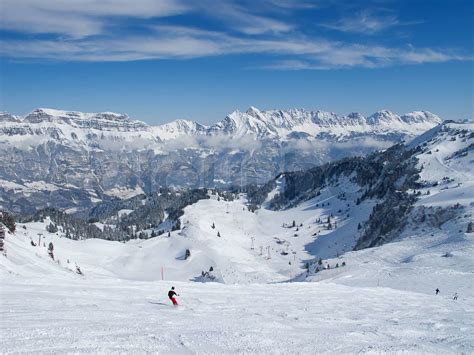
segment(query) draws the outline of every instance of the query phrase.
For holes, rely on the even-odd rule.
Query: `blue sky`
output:
[[[251,105],[264,109],[302,108],[327,110],[342,114],[356,111],[368,114],[380,109],[388,109],[401,113],[417,110],[429,110],[447,119],[473,118],[473,0],[408,0],[404,1],[380,0],[349,1],[335,0],[190,1],[180,0],[67,0],[0,0],[1,8],[0,34],[1,75],[0,110],[22,115],[39,106],[90,112],[105,111],[125,112],[134,118],[156,125],[177,118],[186,118],[208,123],[216,122],[235,109],[244,110]]]

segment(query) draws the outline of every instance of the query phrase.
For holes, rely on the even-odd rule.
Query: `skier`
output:
[[[169,298],[172,302],[174,306],[178,306],[178,305],[177,301],[175,297],[180,295],[174,291],[175,289],[174,285],[168,293],[168,296]]]
[[[438,287],[435,291],[436,291],[436,295],[438,295],[440,291]]]
[[[457,300],[458,298],[458,296],[457,291],[453,296],[453,300]]]
[[[54,259],[54,247],[52,242],[50,242],[48,246],[48,251],[49,255],[52,259],[53,261]]]

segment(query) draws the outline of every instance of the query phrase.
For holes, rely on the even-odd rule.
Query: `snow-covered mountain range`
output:
[[[57,207],[66,208],[90,207],[93,203],[113,197],[128,197],[144,192],[150,192],[161,186],[204,187],[242,185],[265,182],[282,171],[301,170],[346,156],[361,155],[416,136],[440,123],[441,119],[432,113],[419,111],[400,116],[385,110],[366,117],[355,112],[343,117],[330,112],[297,110],[283,111],[279,110],[261,111],[253,106],[244,112],[234,111],[218,123],[207,126],[192,121],[178,120],[159,126],[151,126],[122,114],[110,113],[86,113],[44,109],[37,109],[24,117],[0,113],[0,204],[14,211],[48,205],[52,200]],[[27,196],[30,203],[23,203]]]
[[[303,109],[296,109],[287,111],[277,110],[262,111],[251,106],[246,112],[236,111],[231,113],[218,123],[208,126],[192,121],[179,119],[159,126],[150,126],[140,121],[130,119],[128,115],[109,112],[97,113],[87,113],[39,108],[24,117],[15,116],[7,113],[0,113],[1,131],[5,142],[10,142],[8,137],[20,136],[34,136],[38,145],[44,138],[56,140],[63,143],[68,142],[73,146],[79,144],[85,147],[107,149],[114,148],[101,145],[101,140],[117,140],[125,143],[140,138],[145,146],[151,143],[163,142],[183,136],[192,136],[201,135],[210,136],[222,134],[231,138],[235,138],[250,135],[260,139],[266,138],[285,140],[303,136],[309,139],[313,139],[327,135],[340,138],[362,133],[383,134],[397,134],[417,135],[442,121],[439,117],[427,111],[416,111],[400,116],[387,110],[379,111],[366,118],[359,113],[351,113],[344,117],[331,112],[317,111],[307,111]],[[22,141],[12,139],[11,143]],[[95,131],[101,131],[100,135]],[[120,145],[114,147],[120,149]]]

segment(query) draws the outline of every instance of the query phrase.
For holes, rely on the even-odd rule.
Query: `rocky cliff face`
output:
[[[245,112],[235,111],[214,125],[206,126],[191,121],[179,120],[160,126],[151,126],[122,114],[69,112],[49,109],[37,109],[23,118],[4,113],[0,114],[0,205],[16,212],[49,206],[74,209],[88,208],[99,201],[116,197],[124,198],[145,192],[151,192],[162,186],[208,187],[265,182],[282,171],[301,170],[342,157],[364,154],[413,137],[441,122],[440,118],[428,112],[415,112],[401,116],[387,111],[380,111],[368,117],[355,113],[342,117],[329,112],[297,110],[284,111],[278,110],[262,111],[252,107]]]

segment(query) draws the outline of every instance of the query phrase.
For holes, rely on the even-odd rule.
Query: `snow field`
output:
[[[235,353],[290,354],[376,352],[470,353],[474,350],[473,328],[474,318],[472,303],[456,302],[448,298],[383,288],[360,288],[329,283],[294,283],[255,285],[232,285],[173,282],[141,282],[99,279],[60,280],[48,277],[22,279],[7,277],[2,279],[2,314],[0,347],[4,353],[28,352],[57,353],[97,352],[102,353],[133,353],[144,352],[167,353]],[[165,295],[172,284],[178,289],[180,306],[174,309]]]
[[[160,259],[171,252],[168,260],[174,260],[176,269],[165,267],[165,279],[174,278],[183,280],[212,261],[225,266],[223,281],[228,282],[230,271],[245,268],[233,281],[267,282],[268,278],[276,279],[286,261],[260,257],[257,250],[249,251],[248,240],[240,241],[232,225],[232,209],[246,217],[246,223],[235,222],[240,228],[267,231],[268,235],[260,234],[259,243],[270,241],[271,232],[283,229],[270,218],[243,211],[239,200],[229,204],[229,215],[218,200],[205,200],[207,209],[198,203],[186,209],[185,218],[195,217],[182,232],[171,237],[124,243],[95,240],[74,241],[49,234],[43,230],[48,222],[27,224],[26,232],[20,225],[16,236],[7,236],[7,258],[1,257],[0,265],[2,314],[0,347],[3,352],[131,353],[145,352],[168,353],[262,353],[274,354],[384,352],[433,353],[469,353],[474,351],[474,306],[473,271],[474,235],[457,232],[458,225],[466,220],[449,222],[440,229],[426,230],[424,234],[408,229],[399,241],[326,260],[333,268],[335,263],[345,261],[347,266],[323,271],[306,279],[311,282],[244,284],[203,283],[176,281],[160,281]],[[222,229],[222,237],[218,238],[208,222],[199,211],[208,211],[213,205],[230,221],[221,220],[229,229]],[[60,266],[49,258],[45,247],[32,247],[28,240],[39,231],[43,231],[45,245],[52,239]],[[174,309],[165,295],[171,286],[176,286],[181,306]],[[193,238],[197,238],[191,260],[183,261],[183,250]],[[75,275],[73,265],[78,262],[85,276]],[[304,207],[314,213],[314,200]],[[223,251],[203,258],[205,251]],[[197,249],[199,238],[208,249]],[[297,215],[279,215],[285,221]],[[459,294],[458,302],[451,299],[454,292]],[[434,291],[438,286],[442,292],[436,297]],[[70,265],[63,262],[66,257],[71,259]],[[201,233],[208,228],[209,235]]]

